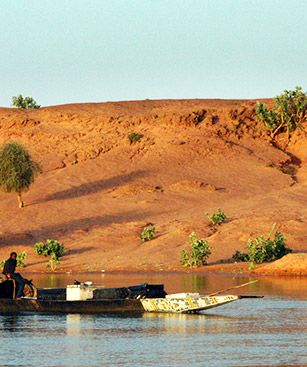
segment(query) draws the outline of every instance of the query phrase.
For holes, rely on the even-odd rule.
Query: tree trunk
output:
[[[18,192],[18,196],[19,208],[23,208],[24,207],[24,203],[22,199],[22,195],[21,192]]]

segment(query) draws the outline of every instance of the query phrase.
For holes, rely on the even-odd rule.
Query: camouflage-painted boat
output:
[[[150,312],[189,313],[196,313],[208,309],[220,306],[240,299],[240,296],[233,295],[217,296],[203,296],[197,295],[193,296],[188,294],[184,295],[184,293],[181,297],[169,295],[165,298],[143,299],[141,301],[145,311]]]

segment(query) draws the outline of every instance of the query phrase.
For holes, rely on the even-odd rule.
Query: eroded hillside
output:
[[[267,233],[275,222],[288,239],[288,245],[295,250],[305,251],[307,247],[306,222],[307,175],[305,163],[307,159],[307,140],[302,131],[294,134],[287,146],[286,137],[280,136],[277,148],[273,145],[255,118],[255,101],[191,100],[172,100],[142,101],[57,106],[31,111],[0,109],[0,142],[15,140],[22,142],[43,166],[43,173],[25,196],[26,208],[19,209],[14,195],[1,193],[0,254],[3,259],[11,249],[26,250],[29,254],[29,270],[45,270],[45,260],[35,256],[32,249],[35,242],[50,238],[62,240],[70,252],[63,258],[61,270],[81,270],[178,269],[181,249],[188,247],[187,238],[192,231],[207,239],[213,248],[209,263],[225,261],[237,250],[244,250],[248,238]],[[205,215],[220,207],[228,214],[228,222],[214,229]],[[158,238],[143,244],[139,238],[140,231],[147,223],[153,223],[158,231]],[[143,139],[131,145],[127,135],[132,132],[142,133]]]

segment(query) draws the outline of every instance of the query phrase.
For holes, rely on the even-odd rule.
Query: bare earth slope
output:
[[[213,249],[210,264],[228,260],[235,251],[244,249],[248,238],[267,233],[275,222],[288,239],[288,246],[298,252],[306,252],[307,246],[306,224],[307,218],[307,139],[303,133],[297,133],[292,137],[286,152],[273,146],[255,120],[255,101],[193,100],[169,100],[153,101],[141,101],[55,106],[33,111],[24,111],[0,108],[0,142],[15,140],[22,142],[42,164],[44,172],[25,196],[26,208],[18,209],[16,195],[0,193],[0,259],[5,258],[11,250],[26,250],[29,254],[29,270],[45,270],[45,260],[33,254],[34,242],[52,238],[63,241],[69,252],[63,259],[61,269],[85,271],[116,270],[180,270],[179,260],[181,250],[188,247],[188,235],[193,231],[208,240]],[[210,226],[205,213],[214,211],[219,207],[228,214],[229,221],[216,229]],[[140,231],[147,223],[153,223],[158,231],[158,238],[143,244],[139,238]],[[145,135],[140,142],[130,145],[127,136],[132,131]],[[284,145],[286,137],[280,136],[280,146]]]

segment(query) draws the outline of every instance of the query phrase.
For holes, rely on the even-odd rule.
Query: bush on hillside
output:
[[[232,258],[236,261],[248,261],[249,263],[250,269],[254,268],[254,263],[259,264],[264,262],[268,262],[276,260],[293,251],[286,247],[286,238],[279,232],[275,230],[275,224],[274,224],[271,231],[267,237],[263,236],[264,235],[259,236],[254,239],[249,239],[247,247],[248,253],[238,251],[234,254]]]
[[[20,94],[17,96],[13,96],[12,99],[12,106],[17,108],[24,109],[39,109],[40,107],[35,100],[31,97],[24,97]]]
[[[143,242],[145,242],[153,240],[156,236],[156,231],[155,227],[145,227],[141,232],[140,237]]]
[[[208,243],[205,239],[198,238],[195,232],[192,232],[189,237],[189,242],[191,249],[190,251],[182,250],[181,255],[181,265],[184,267],[198,267],[202,266],[207,265],[207,259],[211,253],[210,247]]]
[[[227,218],[226,214],[224,212],[223,213],[219,207],[217,211],[217,212],[214,213],[210,215],[211,214],[207,214],[208,219],[210,220],[213,225],[219,225],[225,222]]]
[[[50,239],[48,239],[45,243],[41,242],[34,245],[34,252],[38,255],[42,255],[46,257],[50,257],[49,262],[48,260],[47,266],[51,268],[52,271],[56,270],[56,266],[60,265],[60,257],[62,257],[65,253],[65,248],[63,244],[56,240]]]
[[[33,161],[27,150],[20,144],[16,142],[11,142],[3,145],[0,149],[0,188],[5,192],[16,192],[18,197],[19,205],[21,209],[24,205],[22,198],[22,192],[27,191],[32,183],[34,182],[35,178],[40,171],[40,167],[38,163]]]
[[[272,138],[274,138],[277,133],[286,131],[288,135],[296,129],[299,128],[303,128],[303,123],[306,122],[307,112],[307,94],[303,92],[301,87],[297,87],[294,91],[290,90],[286,90],[280,95],[274,98],[274,105],[272,109],[269,109],[265,103],[258,102],[256,113],[259,119],[269,131]]]
[[[129,134],[128,137],[130,144],[131,144],[135,143],[139,141],[143,138],[143,134],[137,133],[138,132],[133,132]]]

